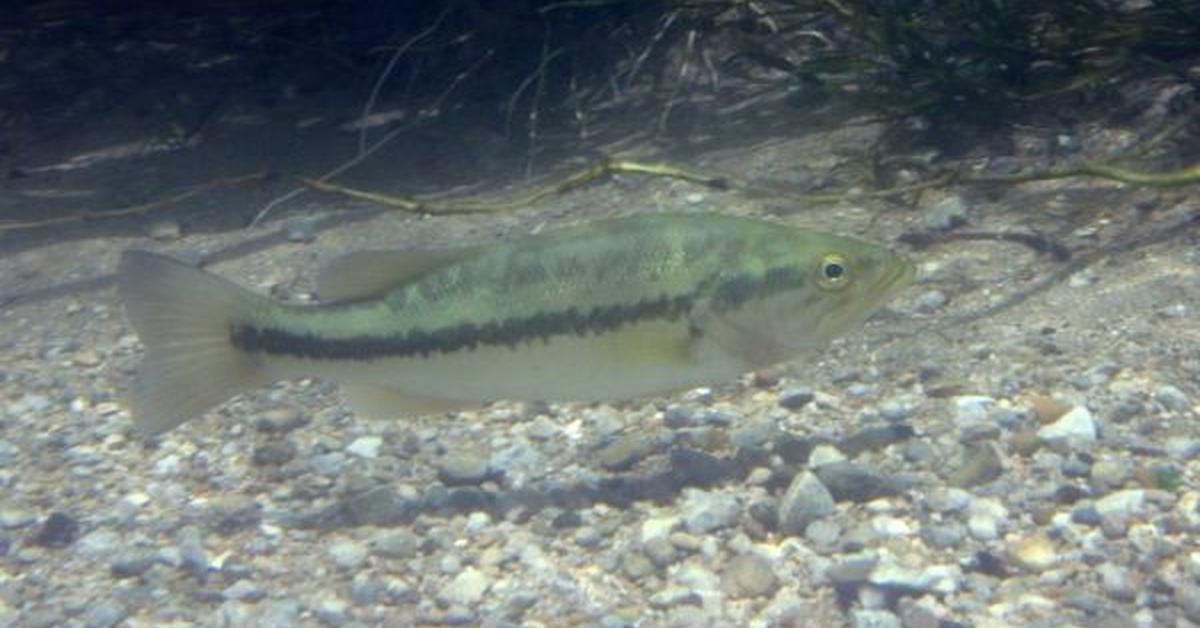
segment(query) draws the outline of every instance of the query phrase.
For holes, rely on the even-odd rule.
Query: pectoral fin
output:
[[[478,405],[469,401],[445,399],[411,394],[398,389],[363,385],[342,385],[342,392],[348,404],[356,415],[371,419],[386,419],[409,415],[420,415],[444,413]]]

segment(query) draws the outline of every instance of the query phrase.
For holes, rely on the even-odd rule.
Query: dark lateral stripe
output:
[[[243,351],[318,360],[368,360],[380,358],[412,357],[474,349],[483,346],[515,346],[523,342],[569,334],[580,336],[608,332],[625,325],[647,320],[678,320],[690,311],[704,288],[693,293],[676,296],[665,295],[633,304],[605,306],[583,311],[576,308],[475,324],[467,323],[431,330],[413,329],[405,333],[347,338],[327,338],[275,328],[240,324],[231,329],[231,343]],[[802,273],[788,269],[772,269],[763,277],[739,275],[720,282],[713,293],[713,307],[719,310],[735,309],[750,299],[779,291],[803,281]]]
[[[462,324],[430,331],[415,329],[402,334],[331,339],[290,332],[286,330],[242,325],[233,326],[231,340],[235,346],[245,351],[320,360],[366,360],[389,357],[411,357],[473,349],[482,346],[515,346],[522,342],[568,334],[582,335],[603,333],[633,322],[650,319],[678,320],[692,308],[692,296],[664,297],[631,305],[615,305],[582,312],[575,308],[555,313],[541,313],[521,318],[512,318],[480,324]]]

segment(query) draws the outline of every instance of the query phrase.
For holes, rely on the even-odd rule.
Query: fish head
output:
[[[803,313],[812,327],[809,332],[821,339],[828,340],[862,323],[874,312],[892,299],[911,284],[915,277],[915,267],[908,259],[885,246],[852,238],[837,236],[822,236],[816,246],[812,246],[804,264],[811,276],[811,280],[802,282],[802,298],[811,310]]]
[[[916,272],[913,264],[899,254],[884,246],[844,236],[798,230],[775,242],[783,246],[774,249],[774,258],[768,266],[787,270],[778,283],[766,282],[776,287],[767,294],[727,317],[732,326],[742,330],[738,343],[750,346],[748,363],[758,364],[787,359],[825,346],[833,338],[861,324],[875,311],[912,283]]]

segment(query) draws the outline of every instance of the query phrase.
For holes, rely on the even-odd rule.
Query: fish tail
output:
[[[138,368],[129,392],[129,407],[136,426],[146,433],[155,434],[165,432],[237,394],[269,383],[270,379],[262,366],[231,343],[232,325],[254,310],[268,305],[268,300],[221,278],[171,258],[143,251],[126,251],[121,258],[117,284],[129,317],[145,349],[144,360]]]

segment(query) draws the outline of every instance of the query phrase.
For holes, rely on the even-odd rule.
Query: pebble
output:
[[[968,219],[968,205],[960,195],[953,195],[942,199],[926,211],[922,219],[925,228],[931,231],[946,231],[966,223]]]
[[[802,534],[811,522],[833,513],[835,506],[834,499],[830,492],[814,473],[806,471],[796,475],[780,501],[778,510],[779,528],[784,534],[795,535]]]
[[[293,460],[298,452],[297,446],[289,440],[278,439],[269,441],[255,447],[251,459],[253,465],[260,466],[279,466]]]
[[[116,578],[130,578],[140,576],[151,568],[157,561],[157,551],[149,548],[135,548],[122,554],[110,563],[110,573]]]
[[[345,623],[347,618],[346,614],[349,608],[349,603],[339,597],[332,595],[326,595],[318,599],[313,610],[318,619],[327,624],[334,626],[339,626]]]
[[[740,505],[736,497],[730,494],[692,489],[686,489],[684,502],[682,506],[684,526],[687,531],[694,534],[706,533],[731,526],[736,522],[741,510]]]
[[[149,237],[155,240],[164,241],[169,241],[178,239],[181,235],[181,227],[179,223],[172,219],[162,219],[150,223],[146,228],[146,232]]]
[[[250,496],[227,494],[216,497],[209,503],[204,515],[208,527],[213,531],[221,534],[228,535],[247,528],[257,526],[261,519],[260,507]]]
[[[265,590],[246,579],[239,579],[231,585],[222,590],[222,598],[233,600],[241,600],[255,602],[264,599],[268,593]]]
[[[106,528],[98,528],[81,537],[75,549],[82,555],[94,557],[108,554],[117,548],[121,541],[121,537],[116,531]]]
[[[1127,527],[1131,519],[1141,514],[1144,508],[1146,491],[1142,489],[1126,489],[1113,492],[1097,500],[1094,505],[1100,524],[1104,529],[1123,532]]]
[[[37,516],[33,513],[25,510],[5,509],[0,511],[0,528],[7,529],[16,529],[26,527],[33,524],[37,521]]]
[[[1008,511],[999,501],[989,498],[974,499],[968,507],[967,530],[971,537],[983,541],[989,541],[998,539],[1004,522],[1008,515]]]
[[[900,485],[892,478],[885,476],[862,464],[850,461],[828,463],[812,470],[835,500],[862,503],[878,498],[900,493]]]
[[[955,487],[969,488],[986,484],[998,479],[1003,474],[1004,466],[998,447],[994,443],[986,442],[964,446],[960,462],[946,476],[947,482]]]
[[[374,539],[372,543],[373,550],[381,556],[388,558],[404,559],[416,556],[419,550],[420,540],[416,535],[406,529],[392,532],[388,532]]]
[[[643,552],[636,550],[627,550],[620,555],[620,567],[622,572],[628,577],[634,580],[639,580],[646,577],[655,572],[656,568],[653,562]]]
[[[914,302],[914,309],[920,313],[931,313],[941,308],[948,303],[949,297],[941,290],[934,289],[926,291],[917,296]]]
[[[806,405],[815,399],[815,390],[805,387],[792,387],[781,392],[778,398],[778,404],[783,407],[789,409],[798,409]]]
[[[128,613],[124,607],[111,602],[102,601],[98,603],[90,604],[83,618],[83,624],[85,628],[109,628],[117,625],[127,617]]]
[[[827,464],[846,461],[847,457],[836,446],[825,444],[815,446],[809,455],[808,464],[809,468],[815,468]]]
[[[1107,562],[1100,565],[1094,569],[1101,579],[1101,585],[1106,593],[1114,599],[1125,601],[1132,601],[1137,595],[1138,587],[1130,571],[1126,567]]]
[[[476,485],[488,478],[491,470],[490,465],[490,455],[477,451],[468,451],[469,447],[449,453],[441,459],[438,465],[438,475],[443,484],[449,486]]]
[[[367,546],[361,543],[354,541],[338,541],[331,545],[328,552],[336,567],[342,570],[354,570],[360,568],[365,562],[368,556],[369,551]]]
[[[491,581],[486,574],[474,567],[468,567],[459,573],[441,589],[440,594],[441,598],[451,604],[456,604],[469,607],[479,603],[492,585]]]
[[[1153,400],[1169,411],[1178,412],[1187,412],[1191,410],[1191,405],[1187,395],[1180,389],[1172,385],[1161,385],[1154,390],[1152,394]]]
[[[990,396],[978,395],[965,395],[954,398],[953,416],[956,422],[961,426],[965,424],[982,422],[987,420],[990,412],[996,407],[996,400]]]
[[[1165,445],[1166,454],[1171,457],[1185,460],[1189,460],[1200,456],[1200,439],[1182,436],[1174,436],[1167,438]]]
[[[740,555],[734,558],[726,565],[722,575],[722,590],[733,598],[767,597],[773,595],[778,588],[779,581],[769,560],[757,554],[749,553]]]
[[[1092,486],[1102,493],[1121,487],[1130,477],[1130,466],[1125,460],[1107,458],[1095,462],[1090,469],[1090,475]]]
[[[632,432],[620,436],[600,449],[594,455],[597,462],[604,468],[611,471],[621,471],[629,469],[654,451],[657,446],[656,442],[642,433]]]
[[[383,444],[383,437],[375,436],[364,436],[356,439],[346,447],[346,452],[364,459],[376,459]]]
[[[1028,571],[1035,572],[1040,572],[1054,565],[1058,560],[1058,552],[1053,542],[1043,534],[1035,534],[1012,539],[1007,545],[1007,553],[1011,561],[1018,566]]]
[[[1052,423],[1044,426],[1037,431],[1038,438],[1048,444],[1064,444],[1070,447],[1076,447],[1093,443],[1097,440],[1097,427],[1091,412],[1085,406],[1075,406]]]
[[[15,460],[19,451],[17,447],[8,441],[0,440],[0,468],[6,467],[12,464]]]
[[[851,614],[851,626],[854,628],[903,628],[903,624],[898,616],[887,610],[869,609],[855,609]]]

